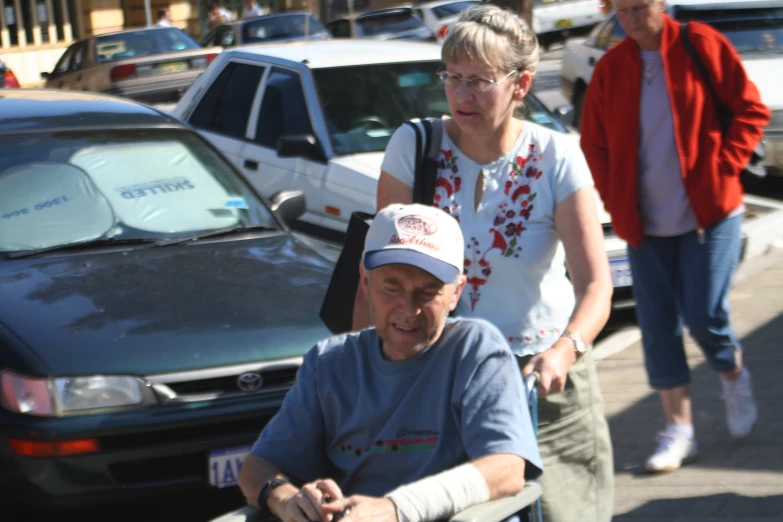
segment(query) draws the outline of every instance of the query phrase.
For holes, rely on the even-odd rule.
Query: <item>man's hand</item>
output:
[[[288,493],[274,499],[274,506],[270,502],[271,511],[285,522],[332,522],[334,511],[328,512],[323,509],[330,501],[342,499],[342,493],[338,485],[332,479],[320,479],[304,485],[298,492],[292,495]]]
[[[562,392],[565,388],[568,372],[576,360],[576,353],[571,339],[561,337],[552,347],[538,354],[531,359],[522,370],[522,375],[525,376],[535,372],[539,373],[538,391],[541,396]]]
[[[397,512],[395,504],[389,498],[379,498],[355,495],[344,499],[321,506],[324,512],[334,515],[342,514],[340,522],[397,522]]]

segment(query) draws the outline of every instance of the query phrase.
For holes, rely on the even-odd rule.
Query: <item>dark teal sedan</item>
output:
[[[0,488],[5,495],[55,507],[186,489],[234,486],[245,453],[269,418],[275,414],[294,379],[304,353],[329,334],[317,316],[333,263],[291,235],[283,221],[297,217],[305,209],[301,193],[281,193],[269,208],[211,145],[172,117],[133,102],[90,94],[21,90],[0,94],[0,468]]]

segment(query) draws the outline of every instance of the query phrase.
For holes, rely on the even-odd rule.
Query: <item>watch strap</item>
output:
[[[273,478],[266,482],[259,493],[257,500],[258,508],[262,517],[268,517],[272,515],[267,503],[269,496],[273,489],[282,485],[291,483],[290,479],[280,478]]]
[[[570,339],[574,344],[574,348],[577,355],[577,358],[583,355],[586,351],[586,345],[582,339],[579,333],[568,331],[570,330],[566,330],[562,333],[561,337],[565,337]]]

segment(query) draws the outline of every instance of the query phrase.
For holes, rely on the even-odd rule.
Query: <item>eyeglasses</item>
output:
[[[471,90],[478,93],[485,93],[491,91],[504,81],[513,75],[518,72],[518,70],[514,70],[505,77],[497,81],[490,79],[475,77],[467,79],[463,78],[459,75],[453,74],[446,71],[439,72],[438,75],[441,80],[447,87],[456,88],[463,82],[466,82]]]

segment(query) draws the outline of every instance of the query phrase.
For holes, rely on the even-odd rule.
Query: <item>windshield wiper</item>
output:
[[[244,226],[234,226],[207,232],[190,236],[157,241],[154,246],[167,246],[216,237],[256,231],[281,231],[276,227],[268,225],[246,225]]]
[[[144,244],[156,244],[159,240],[147,238],[103,238],[99,238],[89,241],[59,245],[37,249],[11,252],[7,253],[8,258],[16,259],[19,258],[33,257],[42,254],[57,251],[75,250],[105,246]]]

